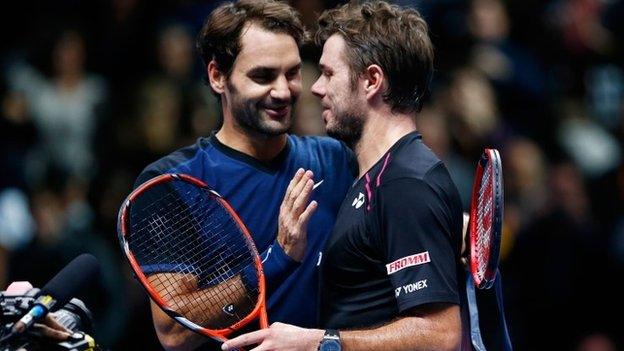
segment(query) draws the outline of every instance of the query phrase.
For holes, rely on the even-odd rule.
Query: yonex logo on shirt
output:
[[[423,252],[401,258],[394,261],[386,265],[387,269],[387,274],[390,275],[405,268],[418,265],[423,264],[430,262],[430,257],[428,251]]]
[[[364,204],[365,200],[364,194],[360,192],[358,196],[358,197],[355,198],[352,203],[352,206],[358,209]]]
[[[414,283],[408,284],[401,287],[396,288],[395,291],[395,297],[399,297],[402,291],[405,294],[414,292],[428,287],[427,284],[427,279],[423,279]]]

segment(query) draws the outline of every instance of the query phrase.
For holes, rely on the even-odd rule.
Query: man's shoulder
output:
[[[428,147],[420,140],[413,140],[397,149],[395,154],[390,154],[389,164],[387,168],[387,175],[383,175],[379,187],[379,192],[391,198],[401,197],[406,198],[411,194],[417,198],[440,199],[444,201],[450,201],[455,204],[457,209],[461,210],[461,200],[456,187],[443,161]]]
[[[153,162],[143,169],[135,181],[135,188],[146,181],[156,176],[167,173],[183,173],[193,175],[195,175],[196,171],[193,162],[203,150],[208,142],[203,138],[199,138],[195,143],[179,149]]]
[[[407,178],[419,181],[425,181],[429,174],[437,171],[441,168],[445,170],[443,163],[432,150],[419,139],[415,139],[409,140],[393,152],[388,153],[388,170],[386,180],[390,181],[394,179],[403,179]]]
[[[300,136],[289,134],[288,136],[291,143],[294,147],[299,148],[305,148],[311,150],[325,150],[339,152],[345,152],[345,149],[348,149],[345,144],[335,139],[325,136]]]
[[[349,170],[350,178],[357,174],[357,161],[353,151],[342,142],[333,138],[324,136],[301,136],[289,135],[289,139],[293,150],[296,157],[312,159],[321,164],[338,169],[343,169],[340,167],[347,167]]]
[[[355,156],[351,150],[342,142],[333,138],[325,136],[303,136],[289,135],[290,143],[295,154],[299,156],[305,155],[309,157],[320,159],[324,162],[333,162],[344,161],[350,164],[355,162]]]

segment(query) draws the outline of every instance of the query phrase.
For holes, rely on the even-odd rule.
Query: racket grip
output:
[[[500,271],[497,268],[496,276],[494,284],[498,310],[500,324],[500,328],[502,333],[503,345],[503,351],[513,351],[513,348],[507,325],[506,320],[504,309],[503,301],[502,280]]]
[[[466,270],[466,289],[468,304],[470,320],[470,330],[471,342],[475,351],[486,351],[482,338],[481,334],[476,297],[475,287],[471,272]]]

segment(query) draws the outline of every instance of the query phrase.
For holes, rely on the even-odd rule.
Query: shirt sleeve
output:
[[[7,81],[13,90],[17,90],[25,94],[31,99],[39,97],[46,85],[46,81],[42,74],[28,64],[20,63],[10,63],[7,72]]]
[[[293,271],[300,266],[300,263],[289,257],[284,251],[276,239],[270,247],[259,255],[262,261],[266,284],[267,296],[271,296],[272,292],[276,290]]]
[[[386,271],[395,290],[395,294],[400,312],[419,305],[436,302],[459,303],[456,257],[452,242],[453,232],[452,206],[448,202],[450,197],[444,195],[444,189],[434,187],[419,179],[403,178],[390,181],[380,186],[377,191],[374,221],[373,232],[385,257]]]

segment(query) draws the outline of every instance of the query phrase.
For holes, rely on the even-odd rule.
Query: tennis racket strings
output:
[[[257,304],[259,296],[259,274],[255,268],[254,259],[257,255],[255,247],[245,237],[239,224],[231,215],[220,198],[210,190],[178,179],[157,183],[139,195],[129,207],[127,242],[130,250],[150,284],[170,310],[206,329],[218,330],[225,329],[239,322],[251,313]]]

